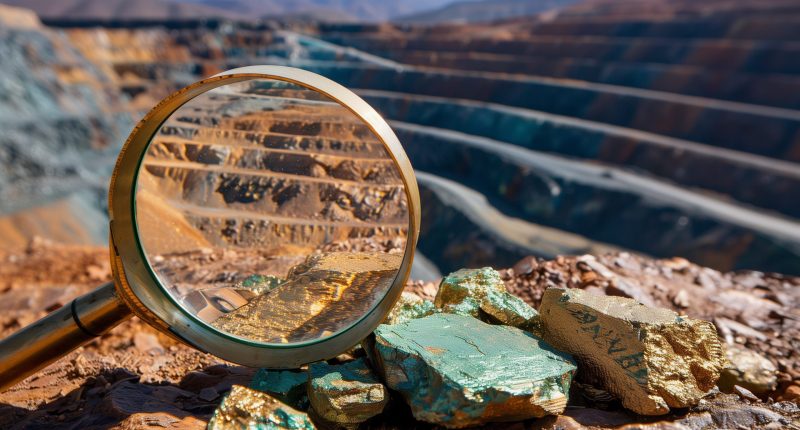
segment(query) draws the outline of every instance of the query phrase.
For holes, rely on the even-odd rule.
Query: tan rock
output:
[[[773,363],[759,354],[739,345],[734,344],[727,347],[727,356],[730,365],[722,371],[717,385],[723,392],[731,393],[737,385],[743,387],[756,394],[765,394],[774,390],[777,386],[777,369]]]
[[[643,415],[660,415],[669,412],[670,408],[688,407],[697,404],[702,396],[715,385],[721,371],[727,364],[724,351],[712,323],[680,316],[671,310],[647,307],[629,298],[595,295],[582,290],[552,288],[545,291],[540,309],[540,314],[544,339],[554,347],[573,354],[579,364],[579,372],[584,378],[618,396],[626,408]]]

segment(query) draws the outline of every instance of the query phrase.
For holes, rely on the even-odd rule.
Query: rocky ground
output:
[[[633,415],[579,383],[574,384],[564,415],[517,423],[493,425],[497,428],[747,428],[757,427],[782,428],[797,426],[800,419],[800,376],[797,352],[800,347],[797,305],[800,300],[800,279],[751,272],[722,274],[679,259],[652,260],[625,254],[612,254],[595,257],[562,257],[547,261],[528,258],[501,273],[509,290],[537,308],[544,288],[555,285],[601,291],[611,295],[630,296],[642,302],[670,308],[690,316],[714,321],[728,346],[737,345],[755,353],[775,366],[776,383],[755,394],[759,387],[729,389],[735,394],[724,394],[715,389],[695,407],[673,411],[670,415],[647,419]],[[256,370],[232,365],[177,343],[134,318],[0,395],[0,428],[119,428],[204,428],[223,396],[234,385],[249,385]],[[111,277],[105,248],[56,245],[36,239],[24,251],[0,254],[0,334],[5,336]],[[390,402],[385,413],[366,424],[374,428],[431,427],[413,420],[406,406]],[[432,300],[437,285],[413,281],[407,289]]]

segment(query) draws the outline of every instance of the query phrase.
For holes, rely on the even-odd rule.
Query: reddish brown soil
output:
[[[80,429],[103,428],[192,428],[201,429],[219,401],[219,396],[235,383],[248,383],[254,370],[226,364],[214,357],[180,344],[133,318],[100,338],[69,354],[50,366],[0,395],[0,428],[73,428]],[[110,279],[108,252],[106,248],[55,245],[35,240],[24,252],[0,254],[0,336],[5,336],[64,304],[76,296]]]

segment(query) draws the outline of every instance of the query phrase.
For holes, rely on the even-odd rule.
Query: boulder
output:
[[[318,416],[325,421],[349,428],[357,425],[382,412],[388,401],[389,397],[388,391],[368,366],[365,359],[362,358],[339,365],[331,365],[320,361],[309,366],[309,373],[308,396],[312,407]]]
[[[702,396],[715,385],[722,369],[728,365],[724,350],[714,327],[710,322],[683,317],[670,310],[648,307],[628,298],[599,295],[576,289],[549,288],[543,295],[540,314],[544,339],[556,348],[573,354],[580,365],[582,378],[610,392],[620,399],[624,407],[643,415],[660,415],[669,412],[670,408],[682,408],[696,405]]]
[[[456,314],[441,313],[392,325],[380,325],[375,332],[375,336],[366,343],[368,354],[389,387],[400,393],[409,405],[416,419],[452,428],[457,428],[497,421],[513,421],[561,413],[566,406],[568,389],[577,366],[569,355],[555,350],[538,337],[514,327],[487,324],[475,318]]]
[[[752,351],[742,346],[733,344],[727,346],[727,357],[730,363],[728,367],[722,370],[718,383],[720,390],[727,393],[731,393],[737,385],[744,388],[756,394],[763,395],[774,390],[777,386],[777,368],[771,361]]]
[[[419,318],[433,314],[437,310],[433,302],[421,298],[413,293],[403,292],[400,298],[387,316],[384,322],[386,324],[394,324],[416,318]]]
[[[307,388],[308,377],[307,372],[287,370],[279,370],[259,369],[254,376],[249,385],[250,388],[267,393],[295,408],[304,410],[308,407]]]
[[[280,429],[303,430],[316,428],[305,413],[294,409],[268,394],[241,386],[235,385],[214,413],[208,424],[207,430],[224,430],[265,429],[276,430]]]
[[[486,267],[478,269],[462,269],[452,273],[443,278],[434,301],[435,306],[444,312],[470,316],[492,323],[497,323],[534,331],[538,330],[538,315],[535,310],[518,297],[508,293],[499,273],[494,269]]]

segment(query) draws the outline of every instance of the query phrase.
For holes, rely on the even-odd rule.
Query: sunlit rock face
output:
[[[79,191],[88,198],[85,208],[96,210],[99,206],[117,153],[133,124],[133,119],[125,110],[125,101],[98,67],[78,52],[62,32],[39,25],[35,16],[24,10],[2,6],[0,13],[0,121],[3,130],[0,140],[0,215],[46,204]],[[86,238],[77,233],[73,243],[89,241],[101,244],[105,236]],[[51,234],[46,227],[25,232],[29,237],[36,234],[47,237]],[[54,237],[60,233],[56,220],[47,220]],[[0,245],[7,244],[8,239],[0,239]],[[68,233],[69,227],[60,230]],[[73,211],[80,214],[82,208]]]
[[[452,428],[457,428],[497,421],[510,421],[561,413],[566,406],[569,386],[577,367],[569,355],[555,350],[539,338],[512,327],[487,324],[468,316],[442,313],[393,325],[381,325],[375,332],[374,341],[367,346],[371,359],[390,388],[400,393],[409,405],[416,419]]]
[[[556,348],[573,354],[581,367],[583,378],[607,390],[621,399],[623,406],[641,415],[662,415],[674,408],[683,408],[696,405],[704,394],[715,386],[721,370],[728,365],[724,350],[713,323],[680,316],[671,310],[647,307],[629,298],[598,295],[576,289],[549,288],[544,294],[540,308],[543,338]]]

